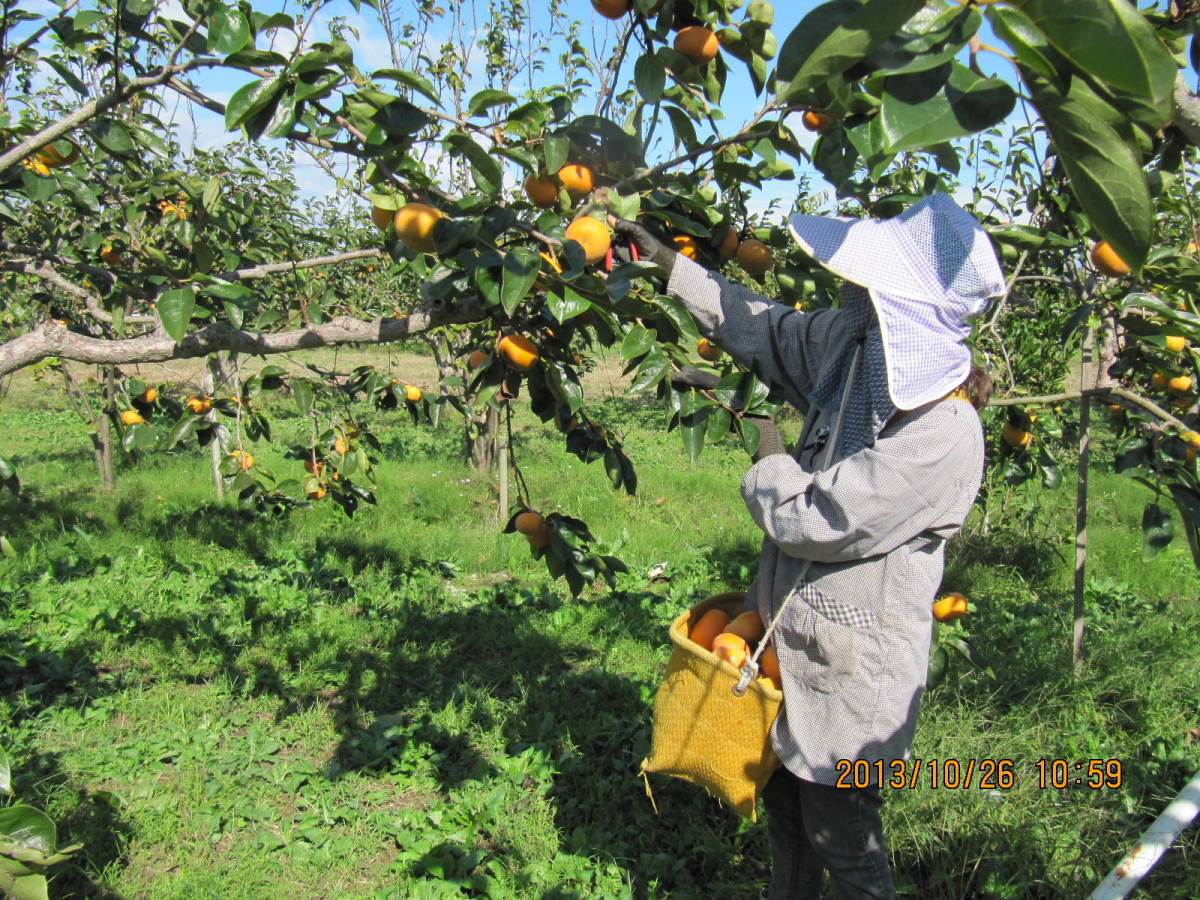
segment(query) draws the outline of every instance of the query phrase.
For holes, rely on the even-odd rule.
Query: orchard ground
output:
[[[19,555],[0,559],[0,628],[6,733],[18,794],[60,821],[60,840],[85,843],[79,858],[57,869],[51,896],[113,898],[726,897],[761,897],[769,869],[764,827],[740,821],[692,786],[653,776],[656,816],[636,771],[648,748],[652,697],[669,653],[665,627],[675,615],[709,593],[746,587],[759,542],[737,494],[746,456],[729,440],[690,463],[654,405],[623,396],[617,358],[600,360],[587,388],[601,403],[590,415],[620,432],[641,478],[635,499],[609,490],[602,468],[564,454],[552,430],[517,411],[516,454],[543,511],[570,510],[631,567],[615,592],[597,588],[572,601],[518,536],[498,533],[495,482],[460,463],[460,421],[448,414],[440,430],[414,428],[403,413],[374,413],[383,447],[378,505],[349,520],[327,503],[278,519],[247,519],[214,500],[205,457],[194,450],[120,467],[112,495],[98,490],[88,437],[53,383],[16,376],[0,410],[0,453],[17,463],[29,497],[0,496],[0,515]],[[968,631],[987,669],[957,668],[926,697],[914,753],[925,761],[1012,760],[1015,785],[1008,791],[930,786],[888,791],[885,814],[900,894],[920,898],[1072,898],[1086,895],[1200,763],[1200,603],[1191,559],[1179,538],[1150,563],[1141,561],[1142,488],[1103,470],[1113,437],[1102,433],[1092,490],[1086,662],[1078,679],[1069,672],[1074,491],[1017,488],[992,495],[987,534],[978,514],[950,547],[944,586],[969,596],[972,613],[942,636]],[[1187,899],[1200,881],[1200,833],[1193,827],[1144,883],[1141,896]],[[1121,788],[1039,788],[1035,761],[1121,760]],[[305,429],[287,398],[277,398],[277,443],[251,447],[257,460],[282,475],[300,463],[282,459],[282,448]],[[415,384],[437,383],[427,358],[377,350],[369,358]],[[146,380],[177,383],[184,396],[201,364],[141,369]],[[347,372],[363,358],[344,350],[309,359]]]

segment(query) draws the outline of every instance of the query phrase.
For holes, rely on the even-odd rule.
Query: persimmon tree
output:
[[[1078,313],[1113,362],[1090,390],[1121,397],[1153,446],[1184,440],[1195,422],[1195,394],[1184,389],[1167,410],[1141,378],[1158,363],[1142,332],[1186,340],[1171,364],[1194,369],[1200,325],[1189,299],[1200,270],[1177,229],[1155,234],[1158,207],[1186,175],[1198,131],[1193,91],[1198,9],[1179,0],[1147,12],[1121,0],[954,2],[839,0],[817,4],[785,38],[776,37],[773,5],[762,0],[633,0],[579,24],[568,21],[559,2],[535,9],[520,0],[488,3],[479,66],[471,67],[468,44],[431,46],[436,20],[484,12],[483,3],[353,5],[378,19],[395,48],[392,67],[367,72],[337,5],[311,4],[298,16],[217,0],[166,7],[147,0],[71,4],[46,17],[4,0],[0,22],[0,268],[7,273],[0,377],[49,359],[107,366],[214,357],[211,394],[174,398],[118,377],[104,403],[126,446],[149,453],[195,439],[216,446],[224,476],[243,504],[266,511],[330,497],[349,513],[370,500],[378,445],[367,424],[340,415],[339,400],[357,394],[429,421],[447,404],[503,421],[519,401],[561,435],[566,451],[603,463],[615,489],[635,490],[634,451],[591,413],[578,362],[595,346],[620,348],[633,391],[656,391],[690,455],[731,433],[753,448],[758,433],[743,415],[770,410],[768,387],[726,359],[708,361],[723,379],[713,392],[676,391],[669,373],[696,360],[700,334],[648,262],[613,257],[606,217],[642,218],[699,261],[789,302],[834,303],[833,281],[789,243],[778,216],[752,215],[748,201],[764,184],[781,194],[810,162],[837,194],[832,205],[805,191],[797,205],[886,217],[929,190],[976,191],[974,204],[1009,261],[1013,282],[1067,269],[1084,288],[1042,298],[1057,313]],[[363,202],[357,220],[377,228],[338,230],[326,247],[282,226],[264,240],[263,215],[287,219],[226,170],[180,154],[166,138],[165,103],[185,103],[221,116],[227,129],[252,142],[276,141],[309,154]],[[418,397],[390,373],[365,368],[342,380],[314,370],[296,377],[260,357],[320,347],[387,343],[451,327],[442,355],[475,354],[473,363],[443,368],[443,390]],[[586,523],[552,512],[532,531],[531,549],[576,590],[621,566],[595,550]],[[306,464],[306,479],[278,477],[245,462],[250,443],[272,436],[259,396],[286,384],[311,425],[311,440],[288,451]],[[314,284],[318,274],[377,264],[385,290],[370,296]],[[1018,375],[1002,327],[1005,305],[982,325],[978,341]],[[1200,509],[1193,471],[1170,490],[1194,537]],[[1098,239],[1109,247],[1103,266],[1128,274],[1101,276],[1086,256]],[[225,101],[210,87],[216,74],[238,84]],[[733,110],[733,95],[759,98],[750,114]],[[518,509],[527,513],[528,492],[518,477]],[[12,466],[0,460],[0,475],[14,488]],[[810,152],[802,129],[818,133]]]

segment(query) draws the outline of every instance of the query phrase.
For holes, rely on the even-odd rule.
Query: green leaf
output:
[[[744,418],[739,418],[735,420],[739,433],[740,438],[745,452],[752,455],[757,450],[761,437],[761,432],[757,425]]]
[[[313,98],[327,96],[344,76],[338,72],[333,72],[312,82],[298,80],[294,85],[294,95],[297,102]]]
[[[469,117],[473,117],[488,109],[497,106],[510,104],[516,102],[516,98],[506,92],[493,89],[484,89],[472,96],[468,102],[467,111]]]
[[[880,115],[889,153],[918,149],[985,130],[1004,120],[1016,105],[1016,95],[1010,86],[1000,79],[981,77],[956,61],[936,68],[905,75],[889,77],[886,81],[882,107]]]
[[[156,308],[165,330],[176,342],[180,341],[187,333],[195,305],[195,293],[190,287],[167,290],[158,299]]]
[[[636,393],[658,384],[665,378],[670,368],[670,360],[660,347],[654,347],[645,356],[630,387],[631,392]]]
[[[604,453],[604,465],[611,484],[614,489],[618,489],[621,487],[623,474],[620,460],[619,451],[612,448],[607,448]]]
[[[39,873],[22,873],[18,871],[6,871],[6,867],[0,866],[0,891],[13,900],[48,900],[47,878]]]
[[[1006,7],[992,6],[988,12],[988,18],[998,36],[1007,43],[1021,65],[1052,81],[1060,81],[1059,63],[1062,57],[1050,47],[1045,37],[1022,12]]]
[[[746,12],[746,19],[764,26],[769,27],[774,24],[774,8],[772,4],[763,0],[753,0],[748,6]]]
[[[267,106],[274,98],[284,82],[284,75],[278,74],[271,77],[259,79],[241,87],[234,93],[226,107],[225,118],[225,126],[227,130],[233,130],[241,126],[251,117]]]
[[[559,402],[567,405],[572,414],[578,412],[583,402],[583,396],[582,389],[578,382],[557,362],[549,362],[543,367],[546,377],[546,384]]]
[[[565,135],[547,135],[544,140],[542,150],[547,172],[555,173],[566,164],[570,150],[570,139]]]
[[[282,138],[288,136],[292,131],[297,120],[296,99],[294,95],[285,91],[277,102],[273,114],[260,135],[266,138]]]
[[[207,180],[202,195],[201,201],[206,210],[212,211],[215,207],[220,194],[221,186],[221,179],[214,175]]]
[[[817,137],[817,143],[812,146],[812,163],[830,184],[840,189],[854,173],[854,163],[858,162],[858,149],[851,139],[851,133],[842,128],[835,128]]]
[[[306,416],[309,414],[312,408],[314,396],[314,391],[312,383],[308,379],[294,378],[291,384],[294,399],[301,415]]]
[[[666,75],[665,68],[657,56],[652,53],[645,53],[636,61],[634,74],[635,82],[638,92],[646,102],[653,104],[658,103],[661,99],[665,85]]]
[[[448,134],[443,143],[456,155],[465,157],[471,164],[480,187],[488,193],[497,194],[503,184],[501,169],[495,158],[466,134],[458,131]]]
[[[61,61],[47,55],[43,55],[39,57],[39,62],[46,64],[54,70],[64,81],[69,86],[78,93],[82,95],[87,95],[88,89],[72,71]]]
[[[1010,245],[1023,250],[1043,249],[1049,247],[1067,249],[1075,246],[1076,242],[1064,236],[1053,233],[1039,227],[1017,224],[1010,224],[991,227],[987,229],[990,236],[999,243]]]
[[[1144,510],[1142,521],[1143,541],[1143,561],[1150,561],[1164,548],[1170,543],[1174,536],[1174,518],[1166,510],[1154,503],[1149,503]]]
[[[11,780],[11,764],[9,756],[3,746],[0,746],[0,793],[12,795]]]
[[[984,668],[983,663],[973,647],[967,639],[955,636],[946,638],[942,643],[955,651],[964,659],[971,664],[979,668]]]
[[[440,97],[433,83],[423,76],[417,73],[398,69],[381,69],[372,73],[372,78],[393,80],[423,95],[439,107],[442,105]]]
[[[1102,237],[1110,242],[1122,258],[1136,270],[1141,268],[1151,245],[1153,228],[1153,210],[1148,184],[1138,155],[1125,144],[1106,120],[1112,111],[1080,78],[1073,79],[1069,94],[1064,95],[1052,84],[1022,66],[1022,73],[1050,133],[1056,154],[1070,178],[1071,190]]]
[[[934,648],[930,655],[926,678],[927,688],[932,689],[942,682],[947,670],[949,658],[946,648],[939,642]]]
[[[650,301],[654,305],[659,307],[670,320],[680,335],[680,342],[692,345],[699,339],[699,332],[691,315],[681,301],[667,295],[657,295]]]
[[[208,34],[208,48],[210,52],[225,56],[236,53],[244,48],[251,40],[252,35],[250,25],[242,11],[235,7],[228,7],[218,4],[210,20]]]
[[[673,134],[676,142],[690,151],[696,149],[699,145],[694,124],[689,114],[684,110],[672,105],[666,105],[664,108],[671,122]]]
[[[636,324],[630,328],[623,341],[621,351],[623,360],[632,360],[648,352],[657,340],[656,332]]]
[[[506,313],[511,316],[518,305],[528,293],[540,269],[540,259],[536,251],[526,247],[514,248],[505,258],[500,293],[501,301]]]
[[[23,191],[27,199],[35,203],[49,199],[56,192],[58,184],[55,178],[40,176],[29,170],[21,170]]]
[[[91,126],[91,133],[96,142],[108,152],[117,155],[129,153],[134,149],[134,143],[130,131],[123,123],[110,119],[96,119]]]
[[[546,300],[547,308],[559,323],[563,323],[583,313],[591,308],[591,302],[568,285],[559,285],[547,294]]]
[[[0,810],[0,853],[4,853],[4,844],[14,845],[17,849],[34,851],[48,855],[54,854],[57,849],[55,826],[52,820],[41,811],[26,805],[15,805]]]
[[[413,105],[403,100],[396,99],[386,104],[370,116],[371,120],[390,135],[410,136],[416,134],[432,120],[429,116]]]
[[[684,446],[688,453],[691,461],[695,461],[703,450],[709,417],[713,408],[709,406],[702,406],[687,413],[681,412],[680,421],[680,430]]]
[[[495,267],[481,265],[475,268],[474,280],[482,298],[488,305],[496,305],[500,303],[500,285]]]
[[[715,443],[723,439],[728,433],[732,424],[732,416],[728,410],[721,407],[716,407],[711,414],[706,431],[706,442]]]
[[[1011,5],[1023,12],[1057,50],[1080,71],[1122,92],[1147,99],[1154,104],[1165,104],[1171,96],[1177,68],[1170,54],[1143,13],[1127,0],[1012,0]]]
[[[903,26],[874,51],[868,60],[871,67],[893,75],[921,71],[936,67],[951,60],[978,30],[982,22],[981,14],[974,8],[929,4],[918,12]]]
[[[288,58],[274,51],[260,50],[251,48],[229,56],[223,61],[226,67],[245,69],[253,67],[269,67],[282,66],[288,64]]]
[[[1192,554],[1195,566],[1200,569],[1200,492],[1182,483],[1173,482],[1167,485],[1184,523],[1185,531]]]
[[[860,3],[855,0],[832,0],[817,7],[802,19],[786,40],[780,52],[777,68],[777,95],[781,101],[795,99],[818,86],[827,79],[840,74],[876,50],[925,4],[925,0],[870,0]]]

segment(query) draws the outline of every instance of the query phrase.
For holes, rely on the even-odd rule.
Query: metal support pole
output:
[[[1117,865],[1091,895],[1090,900],[1118,900],[1125,897],[1154,866],[1179,836],[1200,813],[1200,771],[1197,771],[1190,781],[1143,834],[1131,850]]]

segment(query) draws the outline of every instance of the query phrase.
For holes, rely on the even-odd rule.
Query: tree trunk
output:
[[[64,393],[74,412],[89,430],[89,438],[92,444],[97,473],[102,489],[110,491],[113,487],[113,477],[111,443],[111,432],[108,419],[102,407],[98,412],[93,410],[85,393],[76,385],[65,363],[60,365],[59,370],[63,380]]]
[[[225,491],[224,476],[218,471],[226,448],[225,443],[220,438],[220,426],[217,420],[217,413],[215,408],[206,413],[206,418],[214,427],[214,438],[210,444],[211,464],[215,495],[218,501],[223,499]],[[228,359],[232,359],[232,353],[223,355],[219,352],[208,356],[208,372],[205,378],[205,393],[214,398],[228,386],[230,379],[230,370],[226,363]]]
[[[491,471],[496,464],[500,423],[498,409],[489,405],[481,414],[473,414],[468,417],[464,434],[465,442],[465,458],[474,470],[480,472]]]
[[[1082,666],[1085,623],[1085,607],[1086,567],[1088,552],[1087,512],[1088,508],[1088,474],[1090,459],[1090,397],[1085,393],[1080,402],[1079,458],[1077,472],[1076,511],[1076,551],[1073,600],[1072,667],[1074,673],[1078,675]],[[1111,336],[1104,332],[1090,331],[1081,349],[1080,387],[1083,391],[1096,387],[1101,380],[1108,378],[1107,367],[1104,363],[1105,348],[1109,346]]]
[[[97,445],[97,456],[98,472],[102,489],[106,491],[113,491],[115,484],[113,449],[113,442],[115,411],[115,369],[111,367],[102,367],[104,386],[102,405],[95,419],[94,439]]]

